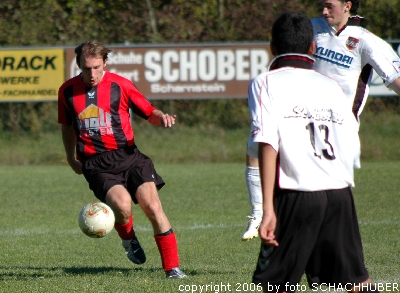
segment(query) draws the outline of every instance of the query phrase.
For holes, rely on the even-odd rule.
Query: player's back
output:
[[[278,151],[279,157],[279,184],[281,188],[297,190],[313,190],[336,189],[354,185],[353,178],[353,165],[359,158],[358,124],[346,103],[346,97],[337,82],[313,70],[288,67],[284,67],[259,76],[254,82],[263,84],[262,89],[265,93],[260,100],[260,117],[256,118],[259,122],[259,132],[255,141],[268,143]]]

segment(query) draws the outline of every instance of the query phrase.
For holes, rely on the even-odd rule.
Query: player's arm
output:
[[[263,216],[262,221],[259,228],[259,233],[260,237],[265,244],[273,246],[278,246],[278,243],[275,237],[276,221],[277,223],[276,216],[274,209],[274,189],[276,173],[276,165],[277,153],[275,149],[270,145],[265,143],[259,143],[259,165],[262,189],[263,199]]]
[[[173,126],[175,123],[176,115],[173,115],[165,114],[161,111],[156,109],[152,111],[148,119],[148,122],[156,126],[161,127],[169,128]]]
[[[82,174],[82,166],[80,162],[76,160],[75,155],[76,142],[76,138],[74,130],[72,125],[63,124],[61,125],[62,139],[66,155],[67,162],[74,171],[74,172],[78,174]]]
[[[371,34],[372,42],[370,38],[365,47],[366,53],[362,56],[367,58],[367,63],[371,64],[373,68],[384,81],[385,79],[385,85],[389,88],[393,90],[396,94],[400,96],[400,59],[397,53],[395,52],[390,44],[375,35]],[[397,77],[392,81],[390,80],[394,77]]]
[[[396,79],[388,86],[390,88],[400,96],[400,77]]]
[[[176,115],[165,114],[161,111],[154,108],[154,107],[142,94],[136,87],[135,85],[129,84],[128,89],[128,94],[130,101],[130,107],[135,114],[145,119],[150,123],[158,127],[171,128],[175,123]]]

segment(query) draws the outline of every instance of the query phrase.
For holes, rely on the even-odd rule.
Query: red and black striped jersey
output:
[[[130,108],[140,117],[147,119],[155,108],[139,91],[130,80],[113,73],[106,72],[98,85],[94,87],[87,86],[82,80],[80,75],[70,79],[61,86],[58,93],[58,123],[62,124],[73,125],[77,139],[77,159],[82,160],[93,155],[112,150],[119,149],[135,144],[133,131],[130,121]]]

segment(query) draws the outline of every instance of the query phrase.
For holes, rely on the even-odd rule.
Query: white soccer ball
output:
[[[78,220],[79,226],[83,233],[88,236],[92,238],[101,238],[109,234],[113,229],[115,221],[115,217],[113,211],[109,206],[104,203],[100,202],[92,202],[83,207],[79,214]]]

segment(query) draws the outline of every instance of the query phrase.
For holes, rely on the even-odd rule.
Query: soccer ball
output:
[[[83,233],[88,236],[92,238],[101,238],[109,234],[113,229],[115,221],[114,213],[109,206],[101,202],[92,202],[83,207],[79,214],[78,220],[79,226]]]

